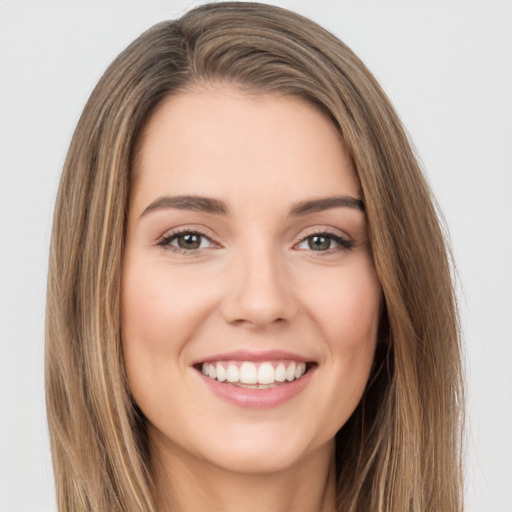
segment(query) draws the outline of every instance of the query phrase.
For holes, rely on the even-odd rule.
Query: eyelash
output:
[[[328,249],[316,251],[310,248],[303,250],[308,250],[312,252],[316,252],[318,256],[325,254],[330,254],[334,252],[338,252],[352,249],[356,245],[353,241],[341,236],[337,233],[325,229],[320,231],[314,231],[308,234],[304,237],[296,244],[293,246],[295,247],[308,241],[308,239],[315,237],[325,238],[338,245],[340,247],[329,247]]]
[[[294,248],[306,242],[313,237],[319,237],[324,238],[338,245],[340,247],[329,247],[328,249],[315,251],[314,249],[297,249],[300,250],[307,250],[318,253],[317,255],[327,254],[351,249],[356,245],[352,241],[328,230],[312,232],[303,238],[293,246]],[[212,245],[217,245],[205,234],[193,229],[184,229],[175,231],[164,237],[156,244],[166,249],[184,254],[191,255],[205,247],[189,248],[188,249],[172,245],[172,242],[178,240],[180,236],[191,235],[199,237],[202,241],[200,241],[200,245],[205,239]]]
[[[172,242],[176,240],[181,236],[189,235],[193,235],[198,237],[202,240],[207,240],[213,245],[217,245],[206,235],[196,230],[190,229],[183,229],[175,231],[170,234],[165,236],[159,241],[157,245],[169,250],[189,255],[195,253],[199,250],[203,249],[203,247],[188,249],[183,248],[172,245]],[[202,241],[199,243],[202,244]]]

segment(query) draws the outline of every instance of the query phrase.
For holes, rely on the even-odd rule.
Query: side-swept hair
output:
[[[48,280],[46,335],[46,385],[48,417],[59,511],[154,512],[153,489],[144,418],[131,399],[124,368],[120,336],[120,292],[124,234],[134,152],[143,125],[165,97],[204,85],[229,83],[252,93],[291,95],[305,99],[330,117],[342,134],[359,179],[368,222],[370,247],[384,298],[378,343],[371,376],[361,403],[336,438],[339,510],[358,512],[462,511],[461,464],[462,385],[458,323],[448,254],[431,194],[399,119],[374,77],[348,47],[312,21],[280,8],[262,4],[230,2],[210,4],[192,10],[178,20],[160,23],[141,35],[109,67],[94,90],[79,121],[67,155],[55,209]]]

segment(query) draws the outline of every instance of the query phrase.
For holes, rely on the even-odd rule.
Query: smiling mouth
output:
[[[270,389],[301,379],[307,372],[313,364],[299,361],[282,360],[280,361],[263,361],[259,362],[247,361],[212,361],[200,363],[195,366],[200,371],[207,377],[218,382],[229,384],[239,387],[251,389]]]

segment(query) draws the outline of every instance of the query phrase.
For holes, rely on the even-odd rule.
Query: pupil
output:
[[[309,245],[310,249],[318,251],[319,250],[328,250],[330,247],[330,239],[324,236],[316,235],[309,238]]]
[[[178,244],[181,248],[190,249],[194,249],[199,248],[200,244],[200,238],[197,234],[189,233],[191,234],[186,234],[179,237],[178,240]]]

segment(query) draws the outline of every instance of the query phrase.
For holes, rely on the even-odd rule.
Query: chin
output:
[[[314,442],[306,432],[297,430],[297,425],[276,426],[264,425],[255,423],[247,428],[238,427],[224,429],[222,434],[213,437],[198,455],[220,469],[239,474],[264,474],[284,472],[301,465],[302,461],[320,453],[327,457],[334,452],[334,439],[327,439],[320,442],[317,438]]]

